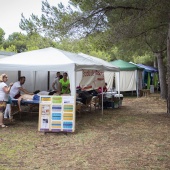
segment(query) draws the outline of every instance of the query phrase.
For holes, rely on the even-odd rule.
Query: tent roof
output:
[[[0,51],[0,59],[5,58],[12,55],[17,54],[14,52],[12,52]]]
[[[80,55],[84,57],[93,61],[94,62],[96,62],[109,67],[113,67],[113,65],[110,63],[106,61],[105,61],[102,59],[95,57],[82,53],[77,53]],[[118,68],[119,69],[118,67],[114,66],[114,67]]]
[[[16,54],[12,56],[1,59],[0,60],[0,70],[7,70],[12,71],[16,70],[27,71],[57,71],[55,70],[63,71],[70,71],[68,70],[76,71],[84,69],[97,70],[118,71],[120,69],[112,65],[108,65],[104,64],[103,63],[88,57],[65,51],[50,47],[43,49],[30,51]]]
[[[117,60],[110,62],[110,63],[115,66],[120,68],[120,70],[125,71],[140,70],[140,67],[137,66],[128,62],[121,60]]]
[[[4,56],[10,56],[16,54],[15,52],[10,52],[4,51],[0,51],[0,57],[1,55]]]
[[[151,72],[158,72],[158,69],[154,67],[145,65],[143,64],[135,64],[138,66],[144,69],[146,70],[144,71]]]

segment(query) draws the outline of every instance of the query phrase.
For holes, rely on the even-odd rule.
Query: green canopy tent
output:
[[[111,61],[110,63],[115,66],[119,67],[121,71],[129,71],[140,70],[144,70],[139,67],[133,64],[119,59],[120,60]]]
[[[139,90],[142,89],[142,72],[143,68],[141,68],[131,63],[121,60],[117,60],[110,62],[112,65],[120,68],[120,72],[119,74],[115,73],[115,86],[116,92],[118,89],[118,82],[120,82],[120,91],[136,91],[138,97],[139,95]],[[110,75],[111,73],[106,72],[105,75],[105,81],[108,82],[109,82],[109,84],[108,88],[112,88],[113,86],[113,81],[109,80],[114,77],[114,75]],[[114,74],[113,72],[112,74]]]

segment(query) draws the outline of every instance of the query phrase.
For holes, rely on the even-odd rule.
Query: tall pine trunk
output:
[[[167,78],[168,90],[167,95],[168,93],[167,100],[167,113],[170,114],[170,22],[169,25],[168,31],[167,44]],[[170,15],[169,13],[169,17],[170,19]]]
[[[162,52],[158,52],[160,53],[155,53],[156,58],[157,56],[158,65],[159,75],[160,89],[160,97],[164,99],[167,99],[167,92],[166,77],[166,73],[165,66],[163,62],[163,57]]]
[[[158,68],[157,57],[156,55],[154,58],[154,67],[157,68]]]

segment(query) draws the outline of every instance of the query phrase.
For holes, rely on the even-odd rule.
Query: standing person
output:
[[[59,90],[60,86],[60,83],[59,82],[61,78],[62,74],[61,76],[60,72],[58,72],[57,71],[56,76],[52,84],[52,87],[54,91],[59,92],[60,88]]]
[[[19,81],[15,82],[12,87],[10,91],[10,96],[13,100],[14,97],[14,99],[18,99],[21,95],[20,92],[24,92],[23,93],[32,95],[34,94],[27,91],[27,90],[23,88],[23,84],[24,84],[26,79],[25,76],[21,76],[19,79]],[[7,115],[9,115],[9,118],[12,120],[13,119],[11,115],[11,104],[7,104],[4,115],[4,118],[7,118]]]
[[[16,99],[20,97],[22,95],[19,93],[24,92],[22,93],[33,95],[33,93],[28,92],[25,88],[24,90],[23,84],[24,84],[26,79],[25,76],[21,76],[19,79],[19,81],[15,82],[12,87],[10,93],[10,97]]]
[[[68,75],[65,71],[63,74],[63,78],[59,80],[61,81],[59,81],[60,83],[60,92],[58,93],[63,94],[69,94],[70,92],[70,82],[68,78],[67,79]]]
[[[6,83],[8,79],[8,76],[6,74],[2,74],[0,77],[0,127],[1,127],[3,128],[8,126],[4,125],[3,120],[3,113],[6,107],[6,102],[8,101],[9,95],[10,90],[13,84],[14,83],[10,83],[9,88]]]

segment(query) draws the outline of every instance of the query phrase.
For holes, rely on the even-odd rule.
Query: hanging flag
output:
[[[154,81],[154,87],[157,88],[158,86],[158,73],[154,73],[154,79],[153,77]]]

